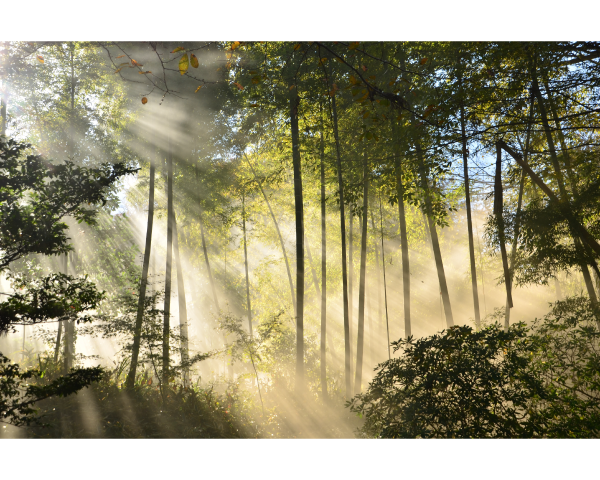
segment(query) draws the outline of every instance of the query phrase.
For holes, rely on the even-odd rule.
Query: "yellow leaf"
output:
[[[237,87],[240,91],[244,89],[244,87],[240,84],[237,82],[232,83]]]
[[[150,71],[141,71],[137,73],[141,74],[149,74],[153,72]]]
[[[175,48],[172,52],[171,50],[171,53],[176,53],[180,51],[183,51],[184,49],[184,47],[179,47]]]
[[[420,60],[420,65],[424,65],[428,60],[428,58],[426,57]]]
[[[341,58],[337,57],[335,57],[335,60],[339,62],[340,63],[344,63],[344,62]]]
[[[251,81],[252,81],[253,84],[258,84],[260,81],[261,80],[260,77],[256,76],[254,77],[253,77]]]
[[[370,114],[370,112],[368,111],[363,114],[363,119],[366,119]]]
[[[198,68],[199,64],[197,57],[193,54],[190,54],[190,62],[192,67],[194,68]]]
[[[359,46],[359,42],[351,42],[348,47],[349,50],[353,50],[357,48]]]
[[[197,93],[202,87],[202,85],[198,86],[194,93]]]
[[[258,72],[259,71],[251,70],[250,69],[249,74],[254,75],[256,75]]]
[[[44,63],[44,60],[42,56],[38,55],[36,56],[37,60],[41,63]]]
[[[120,72],[123,67],[119,68],[113,73],[117,73]]]
[[[122,54],[124,55],[121,55],[114,58],[119,59],[124,57],[127,55]]]
[[[250,104],[249,107],[258,107],[258,104]]]
[[[295,89],[295,85],[293,85],[289,87],[290,92],[294,87]]]
[[[301,48],[301,44],[299,43],[294,46],[294,50],[299,50],[297,49]]]
[[[234,42],[233,43],[231,46],[231,50],[234,50],[240,46],[240,42],[238,41]]]
[[[132,65],[142,67],[143,65],[139,63],[134,59],[131,59],[131,63]]]
[[[181,58],[179,62],[179,70],[181,75],[184,75],[187,71],[189,66],[189,62],[188,55],[186,54],[181,57]]]
[[[148,101],[149,100],[145,97],[144,96],[141,100],[142,104],[146,104]]]

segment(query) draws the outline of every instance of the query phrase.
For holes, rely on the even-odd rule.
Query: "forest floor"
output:
[[[302,399],[291,392],[271,390],[264,395],[264,410],[247,394],[216,393],[211,389],[172,389],[164,401],[158,388],[141,387],[129,392],[112,382],[101,382],[65,398],[53,398],[42,401],[37,405],[43,425],[35,425],[20,427],[5,424],[0,430],[0,438],[278,438],[355,438],[355,432],[363,421],[344,407],[342,399],[332,399],[326,405],[311,396]]]

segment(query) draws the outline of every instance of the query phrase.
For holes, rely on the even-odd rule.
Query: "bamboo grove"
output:
[[[588,42],[523,43],[465,42],[236,42],[6,42],[1,46],[2,140],[29,143],[45,159],[68,161],[80,169],[122,164],[125,169],[106,186],[106,197],[92,208],[94,221],[88,223],[63,215],[69,231],[63,247],[11,257],[10,240],[2,244],[3,293],[29,287],[51,272],[90,279],[102,293],[88,319],[37,320],[5,307],[0,328],[17,332],[0,339],[1,348],[19,351],[23,367],[44,352],[62,374],[110,351],[115,384],[124,391],[153,387],[163,402],[177,388],[191,389],[209,385],[244,385],[267,416],[304,398],[334,408],[366,392],[384,362],[403,361],[399,348],[442,331],[455,336],[467,325],[479,333],[499,321],[498,334],[514,340],[520,325],[548,312],[548,303],[574,297],[589,303],[592,320],[599,328],[600,252],[598,132],[600,105],[600,44]],[[391,436],[425,435],[409,428]]]

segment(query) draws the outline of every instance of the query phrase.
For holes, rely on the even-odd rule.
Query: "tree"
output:
[[[365,416],[366,421],[362,431],[366,435],[384,438],[508,438],[537,436],[543,433],[537,418],[528,414],[533,398],[548,398],[543,382],[531,367],[535,344],[527,339],[525,324],[514,324],[506,333],[497,324],[476,332],[469,326],[455,326],[440,334],[416,340],[410,339],[393,342],[395,352],[401,349],[401,356],[387,361],[380,366],[366,393],[358,395],[348,404],[351,410]]]
[[[32,145],[0,138],[0,251],[0,271],[11,273],[15,292],[4,302],[0,303],[0,332],[14,331],[15,325],[31,325],[45,322],[70,321],[85,322],[94,319],[90,311],[98,306],[104,295],[85,277],[76,278],[65,274],[52,274],[40,279],[30,278],[11,271],[11,265],[31,254],[54,255],[67,253],[72,249],[66,236],[68,227],[63,221],[66,216],[73,216],[78,222],[95,223],[96,210],[92,206],[106,201],[107,189],[121,177],[136,171],[122,164],[105,164],[97,168],[76,167],[70,160],[60,164],[45,160],[40,156],[28,152]],[[33,406],[36,401],[55,395],[69,395],[97,380],[101,374],[100,368],[75,370],[45,386],[24,385],[24,380],[45,375],[43,369],[21,372],[16,365],[8,365],[8,359],[0,354],[2,381],[0,385],[1,403],[1,416],[7,421],[18,424],[32,422]]]

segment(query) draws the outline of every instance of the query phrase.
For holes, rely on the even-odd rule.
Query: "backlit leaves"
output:
[[[190,55],[190,61],[191,65],[193,68],[197,68],[199,67],[199,63],[197,58],[193,53],[191,54]]]
[[[181,75],[184,75],[187,71],[189,67],[189,62],[188,55],[186,54],[184,55],[183,55],[179,61],[179,70]]]
[[[141,104],[146,104],[148,101],[147,97],[142,97],[141,102],[143,103]]]
[[[184,47],[179,47],[175,48],[172,52],[171,50],[171,53],[176,53],[180,51],[184,51],[185,50]]]
[[[42,56],[38,55],[36,57],[39,62],[43,64],[44,62],[44,60]]]

